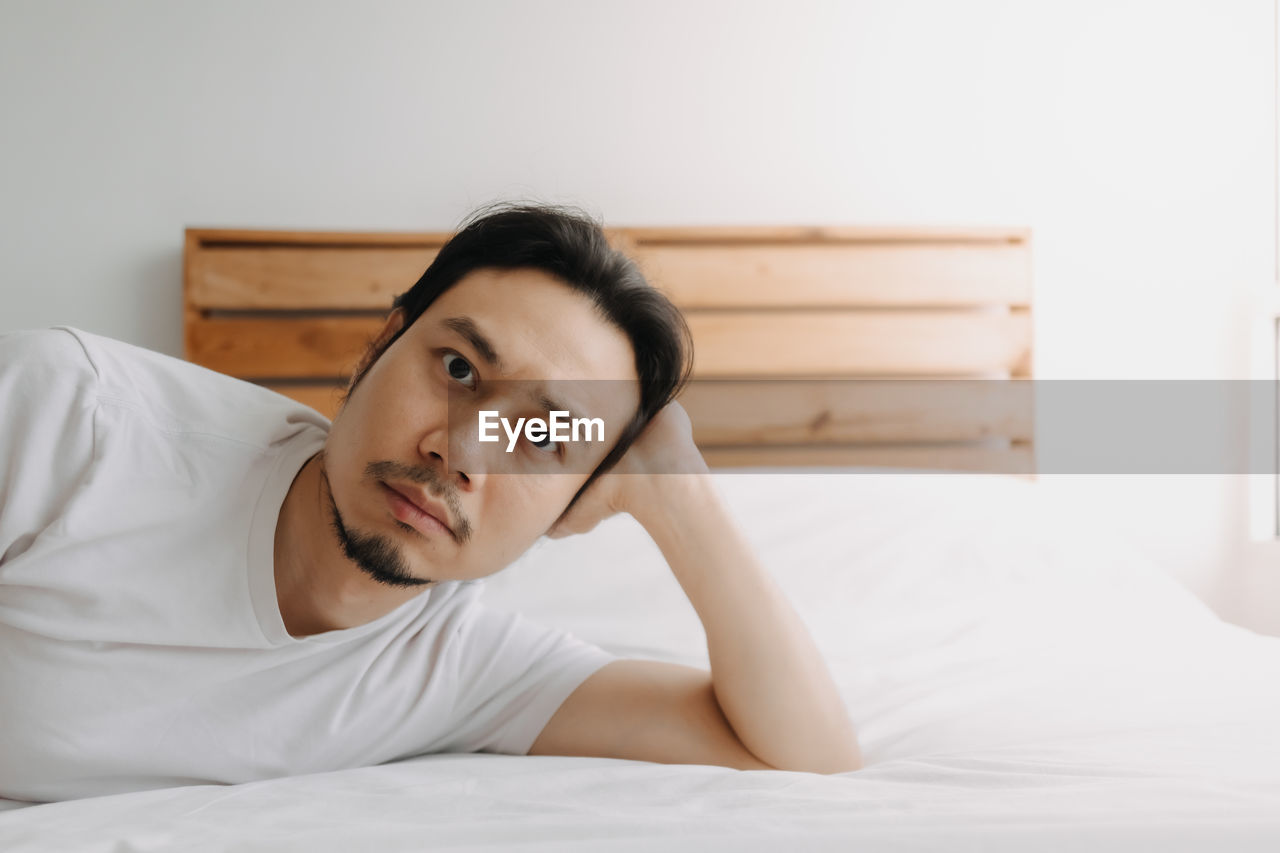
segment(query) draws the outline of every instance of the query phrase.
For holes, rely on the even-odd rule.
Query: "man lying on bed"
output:
[[[39,802],[185,784],[228,783],[375,764],[433,751],[590,756],[828,773],[858,769],[861,755],[845,708],[805,628],[746,545],[717,498],[676,395],[692,355],[682,317],[585,217],[549,207],[503,207],[472,218],[395,306],[357,369],[334,422],[265,389],[156,353],[67,327],[0,335],[0,796]],[[573,636],[482,605],[480,580],[508,565],[540,537],[584,532],[615,512],[631,513],[655,540],[705,626],[712,672],[668,663],[618,658]],[[479,411],[545,419],[553,409],[603,421],[608,441],[556,442],[537,432],[480,441]]]

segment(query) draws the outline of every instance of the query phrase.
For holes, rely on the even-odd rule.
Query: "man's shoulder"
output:
[[[107,389],[124,392],[141,381],[153,380],[162,375],[175,376],[184,379],[195,379],[227,388],[247,386],[257,388],[251,383],[213,371],[180,358],[128,342],[68,326],[53,326],[40,334],[65,334],[75,341],[83,351],[99,379]]]
[[[72,417],[72,410],[85,411],[92,406],[92,399],[98,390],[99,380],[96,367],[78,338],[64,329],[51,328],[13,331],[0,333],[0,410],[6,413],[5,426],[9,432],[17,428],[17,417],[21,414],[26,422],[37,423],[44,417],[67,418]]]
[[[68,326],[58,326],[22,334],[28,338],[24,345],[37,359],[54,359],[59,365],[75,362],[92,375],[98,401],[126,410],[168,433],[215,435],[254,445],[267,446],[308,427],[327,432],[329,420],[312,409],[264,387],[217,372],[185,360],[123,341]]]
[[[10,369],[50,368],[79,370],[96,374],[96,369],[76,329],[61,326],[39,329],[24,329],[0,333],[0,366]]]

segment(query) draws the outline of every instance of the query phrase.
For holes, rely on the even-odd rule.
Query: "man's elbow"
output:
[[[849,748],[832,751],[820,757],[809,761],[793,762],[785,762],[777,766],[773,766],[773,769],[829,775],[858,771],[863,768],[862,756],[856,744]]]
[[[862,758],[859,752],[855,749],[851,755],[847,755],[834,758],[827,766],[812,771],[824,774],[836,774],[852,772],[861,770],[863,766]]]

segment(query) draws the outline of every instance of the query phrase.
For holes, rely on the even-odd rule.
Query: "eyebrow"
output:
[[[465,315],[445,318],[442,322],[443,325],[466,339],[485,361],[501,373],[506,372],[503,362],[490,340],[480,329],[473,319]],[[566,411],[570,419],[579,418],[578,414],[567,405],[552,398],[544,392],[538,392],[533,398],[537,404],[547,411]]]
[[[539,393],[536,397],[536,401],[538,405],[545,408],[548,412],[557,411],[563,411],[567,412],[570,419],[579,418],[576,412],[570,409],[568,405],[554,400],[544,393]]]
[[[452,330],[467,340],[488,364],[502,373],[506,372],[502,361],[489,339],[482,333],[477,325],[470,317],[464,316],[446,318],[443,322],[444,326]]]

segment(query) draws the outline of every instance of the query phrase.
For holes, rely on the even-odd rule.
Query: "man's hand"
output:
[[[553,539],[590,531],[601,521],[619,512],[631,513],[644,525],[643,510],[660,506],[663,491],[692,475],[709,474],[709,469],[693,441],[691,422],[682,405],[673,401],[657,414],[614,468],[595,481],[566,515],[559,519],[547,534]]]

